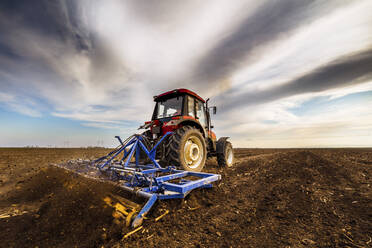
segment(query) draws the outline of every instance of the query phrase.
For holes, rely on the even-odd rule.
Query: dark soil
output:
[[[108,151],[100,149],[0,149],[0,168],[2,172],[0,179],[0,214],[9,213],[10,217],[0,219],[0,246],[5,247],[102,247],[203,247],[372,247],[372,179],[372,149],[235,149],[237,164],[231,169],[218,168],[215,160],[209,160],[205,171],[220,173],[223,179],[211,189],[194,190],[185,200],[170,200],[157,203],[145,221],[143,229],[121,241],[121,237],[131,230],[113,219],[112,208],[104,203],[103,198],[111,193],[122,195],[121,190],[112,183],[86,178],[88,174],[80,170],[83,176],[47,164],[52,163],[65,163],[72,158],[90,159],[101,155]],[[171,212],[156,223],[154,219],[167,209]]]

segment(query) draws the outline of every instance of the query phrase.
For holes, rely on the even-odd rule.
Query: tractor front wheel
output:
[[[185,170],[190,171],[200,171],[203,169],[206,159],[207,152],[206,147],[205,139],[204,138],[199,130],[190,126],[183,126],[175,131],[173,135],[169,138],[168,154],[169,164],[181,167]]]

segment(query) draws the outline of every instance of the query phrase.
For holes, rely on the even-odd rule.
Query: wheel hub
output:
[[[192,144],[190,150],[190,158],[194,161],[196,161],[199,157],[199,148],[196,144]]]
[[[191,168],[197,168],[200,164],[202,161],[204,154],[203,155],[202,145],[200,141],[197,137],[190,137],[186,142],[184,148],[184,158],[187,165]]]

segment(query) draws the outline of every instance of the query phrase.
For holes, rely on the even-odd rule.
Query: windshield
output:
[[[179,96],[179,97],[167,99],[168,100],[162,101],[157,103],[157,113],[156,117],[157,119],[162,118],[175,116],[183,114],[182,113],[182,102],[183,98]]]

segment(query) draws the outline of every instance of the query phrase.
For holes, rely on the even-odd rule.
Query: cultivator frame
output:
[[[159,145],[167,136],[172,135],[172,132],[167,132],[153,147],[150,151],[146,148],[145,141],[146,137],[136,134],[131,136],[123,142],[119,136],[114,136],[120,141],[120,146],[105,156],[94,161],[94,165],[98,167],[100,170],[113,172],[122,183],[120,186],[125,190],[148,200],[137,215],[133,215],[131,226],[134,228],[142,224],[144,218],[156,201],[159,200],[179,198],[183,198],[194,189],[199,188],[208,188],[212,187],[212,183],[221,179],[221,175],[217,174],[179,170],[173,166],[161,167],[155,158],[156,150]],[[140,164],[140,153],[141,149],[152,163],[146,164]],[[120,159],[117,159],[121,153],[124,156]],[[135,159],[133,162],[133,156]]]

